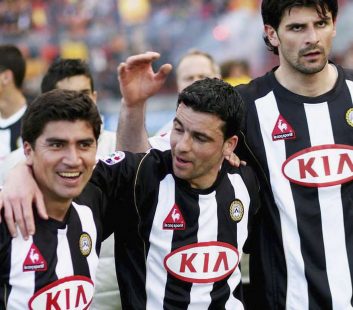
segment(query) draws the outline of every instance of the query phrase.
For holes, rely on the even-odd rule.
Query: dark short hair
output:
[[[57,83],[63,79],[75,76],[82,75],[88,77],[90,81],[91,91],[94,92],[94,84],[92,75],[88,65],[84,60],[80,59],[58,59],[52,63],[42,80],[41,87],[41,92],[44,93],[52,90],[57,88]]]
[[[80,120],[87,121],[92,127],[95,139],[98,140],[100,134],[102,121],[101,120],[97,107],[89,96],[81,92],[69,90],[55,89],[39,96],[32,102],[29,105],[22,119],[22,128],[21,133],[23,141],[26,141],[31,144],[34,149],[37,138],[42,134],[42,133],[47,123],[54,121],[73,121]]]
[[[271,25],[277,32],[277,30],[282,19],[284,13],[287,9],[290,10],[295,7],[315,7],[319,15],[320,16],[325,17],[330,11],[335,22],[338,12],[338,5],[337,0],[262,0],[261,12],[262,16],[264,25]],[[269,50],[273,52],[278,56],[278,48],[273,46],[272,45],[266,35],[264,35],[264,40]]]
[[[229,84],[217,78],[207,78],[195,82],[183,90],[178,97],[178,107],[181,102],[195,111],[209,113],[217,116],[225,123],[222,129],[224,136],[224,140],[238,133],[243,128],[244,122],[244,108],[245,110],[244,102],[235,88]]]
[[[6,70],[10,70],[13,74],[16,87],[19,89],[21,88],[24,80],[26,69],[26,63],[24,58],[20,50],[16,46],[12,45],[0,45],[0,71]]]

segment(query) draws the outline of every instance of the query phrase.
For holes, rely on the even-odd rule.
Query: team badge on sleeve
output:
[[[236,199],[231,203],[230,208],[230,215],[232,220],[236,222],[240,222],[243,217],[244,211],[244,207],[242,203],[239,199]]]
[[[90,235],[87,233],[82,233],[79,240],[79,246],[81,253],[83,256],[87,256],[90,254],[92,247],[92,241]]]
[[[125,158],[125,153],[120,151],[116,152],[114,152],[114,153],[108,156],[103,157],[101,160],[105,163],[109,165],[113,165],[121,161]]]
[[[353,108],[351,108],[347,110],[346,115],[346,120],[348,124],[352,127],[353,127]]]

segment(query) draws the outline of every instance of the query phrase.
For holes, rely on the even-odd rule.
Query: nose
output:
[[[74,146],[69,146],[66,151],[64,155],[63,162],[65,164],[72,167],[80,165],[82,161],[82,159],[80,155],[80,151]]]
[[[180,152],[187,152],[191,150],[192,141],[192,137],[187,132],[183,132],[185,133],[181,136],[176,145],[177,150]]]
[[[312,27],[308,27],[307,34],[307,44],[317,44],[319,41],[319,36],[318,31],[313,25]]]

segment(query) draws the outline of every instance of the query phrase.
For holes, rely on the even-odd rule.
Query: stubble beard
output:
[[[292,62],[292,67],[297,71],[301,73],[306,75],[315,74],[321,72],[325,67],[328,61],[324,49],[321,47],[314,47],[312,46],[307,48],[300,51],[299,51],[297,59],[293,64]],[[320,61],[315,65],[314,63],[318,61],[306,61],[305,58],[302,62],[301,60],[305,57],[304,55],[308,53],[312,50],[314,50],[315,49],[319,49],[321,57]],[[312,66],[309,64],[313,64]]]

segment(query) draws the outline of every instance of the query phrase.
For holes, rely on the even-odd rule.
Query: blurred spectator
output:
[[[205,52],[195,49],[191,49],[181,57],[176,69],[176,73],[177,89],[178,93],[191,84],[197,80],[201,80],[207,77],[212,78],[220,78],[220,68],[211,55]],[[167,123],[162,128],[158,130],[157,135],[165,133],[169,131],[172,127],[172,119]],[[153,138],[150,142],[152,146],[158,148],[154,143]]]
[[[12,151],[20,147],[22,144],[20,132],[21,126],[21,120],[26,109],[26,99],[23,94],[21,89],[25,74],[26,66],[25,60],[20,50],[15,45],[1,45],[0,48],[0,166],[7,155]]]
[[[241,84],[245,84],[249,82],[251,79],[250,67],[249,63],[245,60],[229,60],[224,62],[220,65],[221,75],[223,80],[234,86]]]

